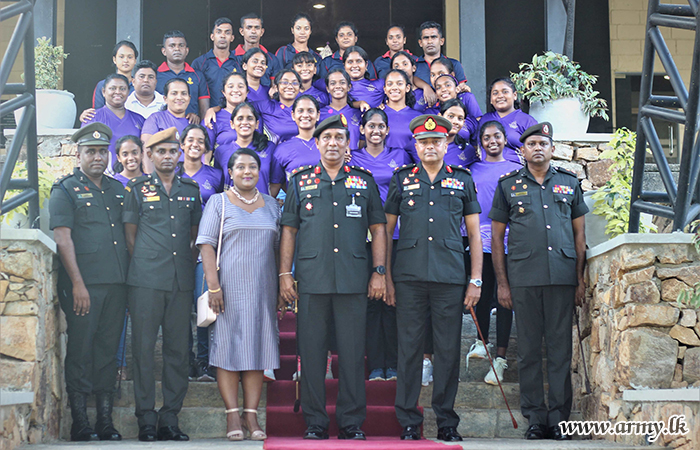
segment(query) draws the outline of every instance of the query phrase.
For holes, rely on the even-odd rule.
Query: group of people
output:
[[[494,79],[488,91],[489,112],[483,114],[469,89],[460,62],[442,55],[442,28],[435,21],[421,24],[419,44],[425,55],[416,57],[406,50],[404,30],[398,25],[387,29],[387,52],[373,61],[358,44],[358,30],[348,21],[336,26],[337,51],[324,59],[307,46],[313,23],[302,13],[292,20],[293,42],[272,54],[261,45],[263,19],[251,13],[241,18],[239,31],[245,42],[232,50],[235,29],[230,19],[218,18],[210,35],[214,48],[188,65],[186,37],[177,30],[164,34],[163,64],[139,61],[136,48],[126,40],[117,44],[112,58],[118,71],[96,85],[93,107],[81,113],[82,128],[71,137],[78,145],[77,169],[54,184],[50,202],[51,222],[62,263],[58,290],[68,324],[66,382],[73,421],[71,440],[121,440],[110,419],[119,348],[127,306],[132,322],[133,379],[140,440],[188,440],[176,421],[190,380],[207,373],[216,379],[226,408],[228,440],[266,439],[256,417],[263,384],[280,365],[276,312],[296,301],[301,372],[301,405],[307,426],[304,439],[329,438],[324,386],[331,348],[338,352],[340,389],[335,413],[341,439],[365,439],[365,356],[371,380],[397,380],[396,411],[404,439],[419,439],[423,417],[417,405],[421,386],[434,382],[432,406],[437,418],[439,440],[461,441],[454,404],[459,378],[462,311],[474,308],[483,337],[488,338],[490,312],[497,298],[497,355],[485,381],[496,385],[503,375],[514,310],[517,327],[522,414],[530,420],[527,439],[566,439],[557,425],[571,410],[571,318],[575,301],[582,302],[585,247],[583,216],[587,212],[576,175],[551,165],[553,129],[521,111],[515,86],[509,78]],[[190,318],[194,300],[206,290],[217,319],[209,328],[198,328],[195,358]],[[155,410],[154,349],[159,329],[163,331],[163,408]],[[547,344],[549,395],[545,405],[540,351],[544,335]],[[97,420],[93,429],[86,415],[86,397],[96,394]],[[485,358],[491,345],[477,339],[466,358]],[[239,381],[243,390],[243,415],[238,404]]]

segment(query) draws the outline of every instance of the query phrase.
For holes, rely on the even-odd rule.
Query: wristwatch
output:
[[[481,287],[483,283],[481,279],[470,279],[469,283],[474,285],[479,288]]]
[[[385,266],[381,265],[373,268],[373,272],[375,272],[381,275],[385,275],[386,274],[386,270]]]

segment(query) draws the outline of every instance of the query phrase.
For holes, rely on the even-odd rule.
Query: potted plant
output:
[[[49,213],[47,200],[49,199],[52,186],[55,178],[53,165],[50,160],[39,156],[38,163],[39,201],[41,228],[48,236],[53,236],[49,228]],[[12,228],[34,228],[35,224],[29,222],[28,216],[29,212],[29,206],[26,202],[16,208],[0,216],[0,227],[4,226],[8,226]],[[13,169],[12,179],[27,179],[27,173],[26,162],[18,162]],[[5,197],[2,201],[6,201],[22,192],[19,190],[10,189],[6,192]]]
[[[37,117],[37,128],[70,129],[74,127],[77,111],[73,93],[63,90],[58,90],[60,79],[60,66],[68,54],[64,53],[62,46],[53,46],[48,38],[42,37],[37,39],[38,44],[35,48],[36,113]],[[15,117],[17,123],[22,114],[23,110],[16,110]]]
[[[529,113],[539,122],[546,121],[551,122],[559,137],[581,136],[586,133],[590,117],[601,117],[608,121],[606,100],[597,97],[599,92],[592,89],[598,77],[582,71],[580,65],[564,55],[549,51],[541,55],[534,54],[531,63],[519,63],[520,72],[510,74],[522,99],[527,100],[530,106]]]

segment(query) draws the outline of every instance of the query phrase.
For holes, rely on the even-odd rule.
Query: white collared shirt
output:
[[[163,105],[165,105],[164,96],[158,92],[154,91],[155,98],[150,104],[146,106],[141,103],[136,96],[135,92],[132,92],[127,98],[125,104],[125,108],[146,118],[147,118],[153,113],[161,110]]]

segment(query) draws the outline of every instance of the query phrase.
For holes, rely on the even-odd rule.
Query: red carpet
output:
[[[283,442],[287,445],[297,445],[297,447],[270,447],[268,439],[265,448],[316,448],[316,443],[312,441],[302,441],[301,437],[306,428],[301,410],[294,414],[293,407],[295,400],[295,382],[291,381],[296,368],[296,337],[295,333],[296,319],[294,314],[288,312],[279,323],[280,337],[280,368],[274,372],[278,381],[267,383],[266,432],[271,438],[282,437],[292,437],[296,439],[273,439],[271,443]],[[394,403],[397,382],[379,381],[370,382],[366,381],[367,416],[362,428],[369,437],[388,436],[382,445],[366,448],[391,448],[403,442],[397,439],[402,429],[395,416]],[[330,436],[337,436],[338,428],[335,419],[335,407],[338,391],[338,379],[326,380],[326,396],[327,410],[331,420],[329,432]],[[338,445],[347,441],[332,439],[319,446],[327,445],[335,449],[347,447]],[[332,367],[334,374],[338,374],[338,358],[334,354]],[[399,448],[420,449],[428,447],[404,447]],[[352,448],[359,448],[357,442],[352,442]],[[413,441],[416,443],[433,441]],[[361,446],[369,443],[359,442]],[[372,439],[375,444],[378,440]],[[387,447],[388,442],[392,443]]]
[[[304,450],[308,449],[321,450],[355,450],[360,449],[383,450],[391,449],[412,450],[432,450],[450,448],[455,448],[453,446],[429,440],[423,439],[419,441],[402,441],[397,438],[390,438],[370,437],[365,441],[349,441],[333,439],[318,441],[304,440],[301,438],[280,438],[270,437],[265,441],[263,449],[268,450]]]

